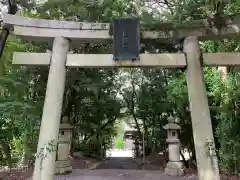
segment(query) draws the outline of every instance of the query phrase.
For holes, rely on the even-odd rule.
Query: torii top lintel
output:
[[[51,20],[41,19],[36,19],[13,15],[7,14],[3,14],[3,23],[14,25],[14,32],[16,35],[34,40],[40,39],[43,40],[51,40],[55,37],[60,36],[66,37],[72,40],[76,40],[79,42],[103,42],[107,40],[111,40],[113,38],[108,34],[109,27],[109,23],[91,23],[68,21]],[[166,23],[166,28],[164,28],[164,23],[160,30],[150,31],[146,30],[142,32],[142,40],[148,40],[167,41],[177,39],[181,39],[190,36],[197,36],[201,40],[205,40],[226,38],[238,36],[240,35],[240,16],[236,16],[227,19],[227,23],[220,29],[218,29],[209,24],[209,19],[198,20],[188,24],[179,25],[178,28],[175,24]]]

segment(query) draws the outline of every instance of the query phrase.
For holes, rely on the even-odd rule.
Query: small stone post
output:
[[[68,118],[64,116],[63,121],[60,125],[59,134],[59,136],[57,152],[56,170],[55,173],[58,174],[64,174],[71,173],[72,171],[71,161],[70,161],[69,157],[71,145],[72,133],[72,127],[68,122]]]
[[[57,145],[60,123],[64,92],[66,76],[66,65],[67,55],[69,48],[69,40],[63,37],[54,38],[52,54],[50,67],[49,72],[44,105],[42,118],[40,130],[39,138],[35,163],[33,176],[33,180],[53,180],[54,178],[55,167],[56,153],[56,145]]]
[[[184,175],[184,167],[181,161],[180,160],[180,141],[178,138],[178,132],[177,132],[180,128],[180,126],[174,123],[172,118],[169,118],[169,123],[163,127],[163,128],[167,130],[167,138],[166,142],[168,143],[169,157],[169,162],[167,163],[167,167],[165,168],[165,172],[167,175],[176,176],[180,176]]]

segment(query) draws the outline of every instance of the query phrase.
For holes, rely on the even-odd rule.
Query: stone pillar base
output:
[[[182,162],[172,162],[170,160],[167,164],[167,167],[165,168],[165,172],[167,175],[174,176],[183,176],[184,174],[184,164],[183,166]]]
[[[72,172],[72,168],[70,160],[65,160],[67,161],[56,161],[56,163],[55,174],[59,175],[60,174],[67,174]]]

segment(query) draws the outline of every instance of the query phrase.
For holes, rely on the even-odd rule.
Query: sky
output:
[[[2,19],[2,12],[7,12],[7,10],[8,10],[6,5],[3,5],[1,1],[3,0],[0,0],[0,19]]]

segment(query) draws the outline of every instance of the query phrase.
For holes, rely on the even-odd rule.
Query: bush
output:
[[[121,149],[124,148],[124,144],[125,146],[124,142],[120,136],[118,136],[115,142],[115,148]]]

